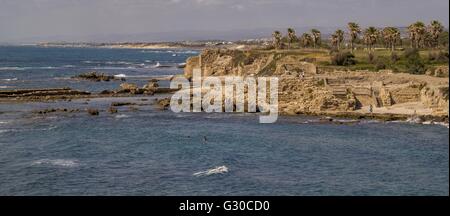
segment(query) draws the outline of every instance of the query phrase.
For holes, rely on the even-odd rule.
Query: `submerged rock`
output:
[[[87,111],[90,115],[94,116],[98,116],[99,114],[99,110],[97,109],[89,108],[88,110],[87,108]]]
[[[108,82],[112,80],[119,80],[123,81],[122,79],[118,79],[114,76],[110,75],[107,75],[103,73],[98,73],[95,71],[91,71],[93,72],[87,72],[73,77],[71,78],[77,79],[81,79],[93,81],[98,82],[103,81]]]
[[[125,106],[136,105],[135,103],[127,102],[112,102],[111,105],[111,107]]]
[[[153,95],[158,90],[159,86],[158,81],[156,80],[151,80],[150,82],[145,85],[144,85],[142,89],[144,90],[144,94]]]
[[[112,114],[118,113],[118,109],[112,106],[110,106],[108,110],[109,113]]]
[[[161,109],[166,110],[170,107],[170,98],[165,98],[163,99],[159,99],[157,102],[157,103]]]

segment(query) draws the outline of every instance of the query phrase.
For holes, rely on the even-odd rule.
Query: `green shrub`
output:
[[[378,70],[383,70],[387,68],[387,63],[386,65],[385,61],[381,60],[377,60],[376,64],[375,65],[375,69]]]
[[[345,66],[354,65],[356,64],[355,56],[352,53],[348,52],[339,52],[335,54],[334,54],[331,59],[333,65],[341,66]]]
[[[398,53],[393,52],[391,55],[391,60],[394,64],[395,63],[400,60],[400,57],[396,54]]]
[[[375,59],[375,55],[371,53],[369,53],[368,56],[368,62],[370,63],[374,63]]]
[[[414,74],[424,74],[426,71],[426,67],[424,62],[421,58],[418,50],[416,49],[409,49],[405,51],[404,56],[406,59],[406,68],[409,73]]]
[[[449,61],[449,54],[448,52],[440,51],[437,55],[435,61],[438,63],[448,63]]]

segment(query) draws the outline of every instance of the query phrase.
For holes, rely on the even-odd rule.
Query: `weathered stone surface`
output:
[[[441,114],[445,115],[448,114],[449,106],[449,87],[447,86],[439,86],[435,87],[426,87],[421,90],[420,95],[420,99],[423,104],[427,106],[432,108],[434,113],[437,114]]]
[[[381,106],[392,106],[393,104],[393,100],[391,94],[387,88],[383,87],[381,89],[380,87],[379,97],[380,95],[381,102]]]

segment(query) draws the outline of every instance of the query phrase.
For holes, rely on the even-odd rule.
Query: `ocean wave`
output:
[[[121,114],[117,115],[114,117],[118,119],[125,118],[131,117],[129,115]]]
[[[17,78],[8,78],[4,79],[0,79],[3,81],[16,81],[19,79]]]
[[[130,65],[135,64],[134,62],[118,61],[109,61],[105,62],[105,64],[110,65]]]
[[[444,126],[443,127],[449,128],[449,123],[441,122],[433,122],[434,125]]]
[[[12,131],[12,129],[0,129],[0,134],[7,133]]]
[[[159,53],[176,54],[199,54],[199,51],[191,50],[178,50],[180,51],[176,50],[143,50],[140,52],[145,53]]]
[[[39,67],[0,67],[0,71],[18,71],[35,70],[43,70],[60,69],[65,67],[46,66],[41,66]]]
[[[43,159],[39,160],[32,162],[32,165],[49,165],[63,167],[75,167],[79,166],[79,165],[78,161],[74,160],[62,159]]]
[[[6,70],[18,71],[25,70],[25,68],[21,67],[0,67],[0,71],[8,71]]]
[[[37,128],[23,128],[19,129],[15,128],[2,129],[0,130],[0,134],[7,133],[23,132],[30,131],[46,131],[53,130],[59,127],[55,126],[48,126],[50,127],[46,127],[42,128],[43,127]]]
[[[124,78],[129,77],[125,74],[116,74],[118,75],[114,75],[114,77],[119,78]]]
[[[223,174],[228,172],[229,171],[228,167],[224,166],[221,166],[217,167],[204,171],[197,172],[192,175],[198,177],[204,176],[208,176],[218,174]]]
[[[1,89],[11,88],[13,86],[0,86],[0,90]]]
[[[59,80],[70,80],[73,78],[69,77],[55,77],[52,79]]]

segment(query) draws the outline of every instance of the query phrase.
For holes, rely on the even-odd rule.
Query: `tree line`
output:
[[[383,44],[385,48],[395,51],[397,46],[403,46],[405,40],[408,40],[411,48],[435,48],[439,47],[439,42],[443,35],[444,31],[448,34],[443,25],[439,21],[435,20],[426,25],[422,21],[418,21],[408,26],[408,38],[402,38],[400,28],[392,27],[377,28],[372,26],[362,29],[358,23],[353,22],[347,23],[347,32],[341,29],[337,29],[331,36],[329,40],[331,48],[340,51],[343,47],[344,42],[348,42],[349,47],[352,53],[356,48],[356,44],[363,44],[370,53],[374,50],[376,44]],[[285,47],[285,43],[287,43],[287,49],[291,49],[293,43],[297,43],[302,47],[310,47],[315,48],[320,47],[322,43],[321,33],[318,29],[313,29],[309,32],[304,33],[300,36],[297,36],[295,30],[292,28],[288,28],[287,33],[284,37],[280,31],[274,31],[272,35],[273,39],[273,46],[277,49],[281,49]]]

